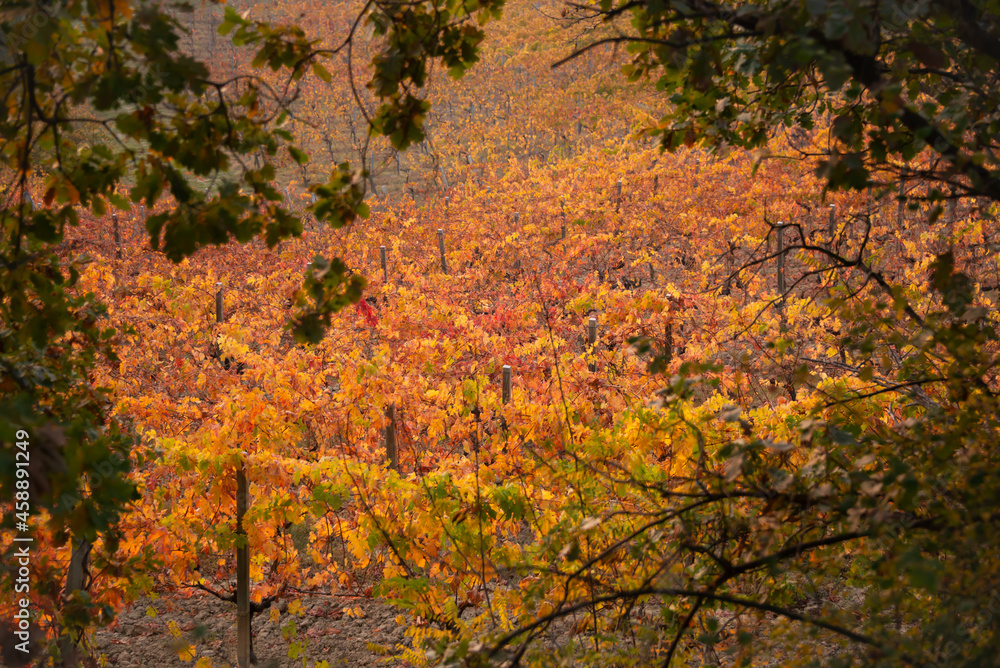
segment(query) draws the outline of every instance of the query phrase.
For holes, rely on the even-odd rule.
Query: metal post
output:
[[[384,283],[388,283],[387,264],[387,251],[384,245],[380,247],[380,256],[381,266],[383,273],[383,279]]]
[[[502,403],[505,407],[510,402],[511,390],[511,369],[510,365],[504,365],[502,368]],[[505,417],[501,417],[501,427],[505,432],[507,429],[507,425]]]
[[[596,371],[596,352],[597,322],[595,317],[590,317],[588,327],[588,355],[591,358],[588,365],[589,371],[594,372]]]
[[[504,365],[502,368],[502,402],[504,405],[509,404],[511,392],[511,365]]]
[[[829,213],[828,228],[830,244],[832,247],[836,233],[836,205],[832,203],[829,207]]]

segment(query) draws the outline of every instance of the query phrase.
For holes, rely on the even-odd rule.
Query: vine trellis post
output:
[[[785,223],[780,221],[776,223],[777,232],[776,237],[777,287],[781,299],[783,302],[786,287],[785,276],[784,245],[784,231]]]
[[[664,326],[664,347],[663,354],[666,366],[672,362],[673,356],[673,324],[672,319],[668,319]]]
[[[216,323],[222,323],[224,316],[222,282],[216,283],[217,291],[215,297],[216,319]]]
[[[438,236],[438,243],[440,255],[440,262],[442,271],[444,274],[448,274],[447,264],[445,254],[444,230],[439,228],[437,232]]]
[[[237,572],[236,600],[237,606],[237,657],[239,668],[249,668],[251,657],[251,616],[249,594],[249,550],[243,520],[248,504],[248,484],[245,466],[245,460],[241,460],[237,473],[237,520],[236,533],[238,537],[236,550]]]
[[[387,423],[385,433],[385,447],[387,460],[392,470],[399,472],[397,441],[396,443],[395,404],[388,404],[385,409],[385,414],[387,419]]]
[[[830,248],[833,248],[836,234],[836,204],[830,204],[829,207],[828,232]]]
[[[566,239],[567,233],[566,217],[565,206],[565,202],[561,198],[560,202],[562,223],[561,222],[561,227],[562,239]]]
[[[510,402],[511,394],[511,380],[512,370],[510,365],[504,365],[502,368],[502,403],[504,407]],[[501,427],[505,434],[506,434],[508,427],[505,416],[501,416]]]
[[[122,249],[118,213],[112,213],[113,229],[113,235],[116,248],[115,254],[116,260],[122,260]]]
[[[897,211],[897,230],[901,230],[903,225],[905,204],[905,179],[901,174],[899,184],[899,193]]]
[[[596,372],[596,349],[597,327],[597,321],[595,317],[590,317],[588,325],[588,355],[590,358],[588,366],[590,372]]]
[[[249,668],[251,660],[251,621],[249,577],[249,550],[243,520],[249,504],[248,483],[246,473],[246,461],[241,457],[236,474],[237,483],[236,500],[236,580],[237,632],[237,663],[240,668]],[[215,300],[217,325],[224,321],[224,301],[222,283],[218,282]]]

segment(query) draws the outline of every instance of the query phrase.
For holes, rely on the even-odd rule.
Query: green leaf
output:
[[[329,83],[333,80],[329,72],[324,66],[317,62],[312,63],[312,69],[315,75],[325,82]]]
[[[309,161],[309,157],[306,153],[299,149],[293,146],[289,146],[288,151],[292,158],[296,163],[300,165],[306,165]]]

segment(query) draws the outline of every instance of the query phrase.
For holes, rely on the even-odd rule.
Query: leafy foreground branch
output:
[[[346,541],[386,546],[384,593],[432,625],[410,629],[415,641],[431,644],[437,665],[554,665],[677,665],[717,660],[745,665],[764,658],[786,665],[815,663],[822,639],[825,659],[836,665],[981,665],[994,659],[999,620],[989,613],[999,579],[1000,544],[994,530],[1000,488],[995,481],[998,434],[996,389],[986,381],[996,369],[996,323],[957,295],[969,286],[943,257],[933,280],[945,307],[923,313],[923,325],[899,334],[896,305],[867,302],[842,309],[841,318],[869,331],[846,346],[853,358],[864,360],[892,344],[905,357],[892,380],[901,386],[928,379],[922,386],[931,402],[900,405],[897,391],[869,392],[867,383],[855,376],[821,380],[811,395],[778,407],[741,411],[716,394],[706,395],[697,379],[711,368],[690,366],[665,389],[661,405],[628,409],[609,429],[569,422],[564,440],[535,444],[523,433],[510,443],[531,463],[506,479],[479,479],[476,471],[437,472],[422,479],[358,470],[345,485],[364,508],[356,533],[347,532]]]
[[[12,511],[16,492],[21,518],[5,512],[0,543],[8,560],[15,551],[14,533],[36,545],[29,615],[31,631],[9,627],[15,598],[13,577],[0,581],[9,612],[0,635],[31,635],[30,650],[3,658],[23,664],[45,650],[55,663],[74,667],[84,658],[77,644],[90,626],[108,624],[127,595],[119,590],[88,591],[86,570],[126,580],[156,568],[161,561],[149,547],[125,560],[116,555],[125,538],[119,526],[140,493],[129,472],[139,458],[140,438],[112,416],[111,393],[93,383],[95,369],[103,362],[118,364],[114,351],[133,330],[106,327],[108,308],[80,286],[81,260],[65,253],[63,238],[83,221],[112,222],[116,271],[123,260],[118,214],[107,217],[109,207],[125,213],[138,205],[151,248],[177,264],[204,248],[261,239],[271,249],[283,240],[301,236],[306,218],[336,230],[367,216],[364,172],[339,163],[322,182],[309,184],[312,200],[307,212],[295,212],[275,181],[282,163],[303,166],[310,158],[284,126],[305,74],[331,79],[322,63],[351,48],[355,30],[340,44],[325,48],[297,26],[253,20],[228,8],[218,31],[252,52],[252,67],[271,71],[224,75],[181,49],[181,36],[190,33],[177,16],[193,10],[189,3],[106,0],[91,2],[5,4],[0,20],[0,85],[6,91],[0,121],[0,468],[11,473],[32,438],[31,493],[12,474],[0,477],[0,496]],[[385,103],[378,112],[378,126],[399,147],[420,139],[425,105],[408,92],[410,85],[422,87],[428,67],[439,59],[457,73],[475,61],[483,32],[469,23],[499,13],[499,6],[455,7],[443,26],[425,11],[419,29],[368,3],[353,23],[370,20],[384,40],[370,83]],[[365,281],[337,258],[316,257],[299,293],[289,327],[299,341],[319,341],[336,311],[359,300]]]

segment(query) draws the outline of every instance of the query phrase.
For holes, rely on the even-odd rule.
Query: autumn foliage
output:
[[[878,285],[861,286],[844,272],[824,271],[806,250],[787,259],[789,293],[780,307],[775,289],[774,220],[795,221],[784,241],[829,246],[827,204],[835,203],[841,252],[859,248],[861,220],[893,221],[895,209],[853,196],[818,202],[810,183],[778,161],[765,162],[753,176],[749,158],[710,162],[685,151],[669,157],[614,144],[525,174],[516,169],[449,190],[449,200],[379,206],[369,221],[335,233],[315,227],[270,251],[256,244],[204,251],[174,267],[142,239],[138,209],[122,216],[124,258],[116,261],[114,243],[102,221],[85,221],[67,247],[88,257],[81,286],[109,304],[119,362],[101,367],[95,382],[114,390],[117,419],[136,436],[133,477],[143,496],[123,521],[125,540],[95,578],[92,595],[115,610],[149,589],[188,595],[226,592],[233,567],[235,470],[246,466],[252,502],[246,518],[254,601],[292,599],[306,591],[362,593],[370,588],[406,608],[415,649],[399,648],[411,663],[427,661],[419,644],[511,628],[594,595],[594,581],[624,589],[643,586],[675,547],[650,535],[640,551],[616,552],[611,548],[660,512],[660,495],[649,490],[679,485],[699,469],[699,461],[750,431],[776,446],[768,457],[794,461],[807,454],[778,444],[797,442],[806,423],[843,417],[841,398],[867,394],[894,362],[849,351],[846,325],[826,312],[821,300],[849,289],[877,301]],[[296,345],[285,327],[299,299],[298,288],[315,252],[334,253],[368,278],[365,300],[338,316],[319,345]],[[912,286],[909,304],[921,312],[931,305],[928,267],[937,251],[921,233],[894,232],[903,253],[881,266]],[[868,430],[885,431],[913,412],[888,393],[852,400],[849,411]],[[607,608],[598,616],[577,618],[572,636],[601,636],[624,624],[642,628],[645,611]],[[387,469],[384,450],[385,408],[394,405],[400,470]],[[971,212],[954,220],[966,248],[974,249],[982,223]],[[500,367],[514,369],[510,404],[501,403]],[[781,533],[782,511],[776,507],[755,521]],[[584,563],[590,576],[559,585],[558,575]],[[597,345],[587,349],[585,324],[591,315],[599,321]],[[444,230],[448,274],[441,273],[436,230]],[[687,390],[679,372],[702,368],[700,384]],[[58,569],[68,555],[53,551],[38,567]],[[725,632],[733,638],[760,623],[746,618]],[[961,262],[980,273],[987,268],[970,249]],[[142,579],[115,577],[125,565],[145,569]],[[221,285],[225,320],[215,323],[215,296]],[[646,364],[658,353],[665,375],[651,375]],[[387,281],[381,277],[379,246],[388,249]],[[646,637],[643,652],[663,652],[660,642]]]
[[[116,358],[101,359],[91,382],[111,390],[113,422],[132,438],[131,480],[142,493],[120,520],[121,542],[96,544],[88,593],[107,621],[142,595],[230,596],[236,545],[249,545],[253,602],[280,618],[278,603],[287,601],[293,648],[295,601],[307,593],[377,596],[398,605],[410,642],[390,650],[411,665],[504,658],[547,659],[536,639],[563,637],[559,658],[601,665],[729,658],[750,661],[775,628],[785,633],[769,651],[780,660],[810,659],[804,632],[781,625],[802,620],[827,643],[863,642],[873,659],[948,656],[913,639],[928,601],[874,586],[863,611],[823,607],[830,588],[904,576],[939,585],[931,549],[905,550],[890,540],[909,530],[939,530],[943,499],[971,508],[958,460],[979,478],[996,462],[982,434],[995,434],[994,409],[998,271],[992,207],[969,203],[947,209],[935,230],[926,224],[935,202],[904,208],[892,198],[899,182],[880,172],[869,192],[825,192],[806,156],[832,141],[829,129],[779,135],[763,151],[712,157],[693,146],[663,155],[630,135],[634,123],[654,118],[643,95],[619,99],[611,89],[616,55],[600,52],[554,76],[536,64],[541,53],[514,47],[539,31],[538,16],[516,4],[514,27],[502,32],[463,84],[434,79],[426,148],[397,153],[387,140],[368,140],[366,122],[354,112],[347,70],[315,69],[299,83],[291,128],[312,149],[310,160],[292,151],[278,159],[273,188],[302,214],[317,176],[352,152],[366,156],[369,217],[335,230],[308,217],[303,233],[269,248],[260,241],[205,248],[176,264],[150,246],[145,220],[174,205],[119,211],[117,241],[107,217],[84,213],[56,251],[82,269],[77,291],[105,304]],[[320,256],[341,258],[363,299],[337,312],[318,344],[296,343],[289,326],[310,303],[309,289],[330,270]],[[39,521],[34,579],[59,583],[70,557],[57,528]],[[348,6],[332,8],[310,29],[330,45],[351,28]],[[236,470],[244,470],[251,486],[245,538],[236,532]],[[921,451],[944,472],[934,481],[898,453]],[[37,601],[45,619],[54,619],[62,593],[54,586]],[[220,47],[219,71],[246,67],[246,54]],[[186,641],[178,648],[182,660],[212,664]],[[399,467],[386,461],[386,429],[394,430]],[[975,598],[977,584],[954,577],[954,594]],[[310,8],[290,1],[274,9],[292,18]],[[30,185],[43,205],[54,198],[40,178]],[[513,369],[510,401],[502,401],[503,366]],[[778,257],[784,260],[785,294],[778,293]],[[818,601],[815,616],[801,612],[805,599]],[[598,322],[594,346],[586,338],[591,317]]]

